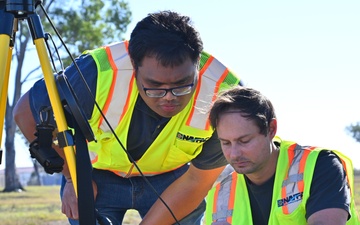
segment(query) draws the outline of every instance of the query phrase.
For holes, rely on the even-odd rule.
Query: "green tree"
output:
[[[358,123],[352,124],[346,127],[347,132],[358,142],[360,142],[360,122],[356,122]]]
[[[111,0],[105,1],[99,0],[65,1],[45,0],[43,3],[44,8],[53,23],[73,56],[79,55],[82,51],[101,46],[107,43],[122,40],[122,36],[126,31],[127,26],[131,21],[131,13],[128,6],[128,3],[123,0]],[[30,57],[30,52],[33,52],[32,39],[30,35],[26,20],[21,19],[20,21],[15,20],[18,25],[18,34],[11,39],[15,42],[12,62],[16,60],[15,73],[15,81],[12,101],[7,97],[5,120],[5,185],[4,192],[17,191],[23,188],[19,181],[16,171],[15,158],[15,147],[14,143],[16,130],[16,125],[12,116],[14,107],[22,93],[22,87],[25,82],[40,77],[39,72],[40,65],[33,68],[29,68],[23,69],[25,56]],[[36,11],[42,20],[42,24],[45,31],[56,37],[55,33],[50,29],[50,25],[39,5]],[[59,39],[54,38],[54,42],[59,50],[65,66],[69,65],[70,61]],[[22,72],[29,71],[24,75]],[[38,1],[34,1],[35,6]],[[50,52],[54,52],[53,48]]]

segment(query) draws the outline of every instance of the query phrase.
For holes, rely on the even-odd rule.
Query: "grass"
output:
[[[59,195],[59,186],[27,186],[25,192],[15,193],[16,192],[8,193],[0,192],[0,221],[1,225],[68,225],[67,219],[61,212],[61,205]],[[126,215],[123,222],[124,225],[136,225],[140,223],[140,219],[138,213],[131,209]],[[355,176],[355,200],[357,207],[358,214],[360,215],[360,176]]]
[[[6,193],[0,192],[0,218],[1,224],[6,225],[39,225],[52,224],[49,222],[56,221],[65,221],[66,217],[61,213],[61,208],[59,196],[59,186],[28,186],[25,191],[19,193],[17,192]]]
[[[356,176],[355,177],[354,187],[355,191],[354,193],[355,203],[357,207],[357,211],[359,216],[360,216],[360,175]]]
[[[3,225],[68,225],[67,219],[65,215],[61,213],[61,204],[59,194],[59,186],[28,186],[24,192],[14,192],[8,193],[0,192],[0,224]],[[123,224],[132,225],[140,224],[140,219],[138,213],[133,210],[129,210],[124,219]]]

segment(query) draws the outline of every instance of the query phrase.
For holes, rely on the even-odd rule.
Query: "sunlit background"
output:
[[[284,139],[296,141],[305,145],[316,145],[338,150],[349,156],[353,161],[355,167],[360,170],[360,145],[344,129],[351,124],[360,121],[360,13],[360,1],[356,0],[339,1],[319,0],[291,1],[283,0],[263,1],[225,0],[221,1],[201,0],[138,0],[129,2],[132,13],[132,22],[129,26],[125,37],[129,39],[131,31],[138,21],[145,17],[147,13],[165,9],[174,10],[191,17],[195,26],[201,34],[206,51],[212,54],[242,78],[245,85],[258,89],[271,99],[276,109],[278,120],[278,135]],[[32,165],[27,147],[18,139],[16,147],[16,163],[18,167]],[[0,168],[4,167],[4,161]]]

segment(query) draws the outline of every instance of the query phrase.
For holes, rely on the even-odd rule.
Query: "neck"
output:
[[[275,174],[277,163],[278,158],[279,154],[279,149],[273,142],[271,146],[272,150],[269,159],[264,166],[257,171],[253,173],[244,175],[254,184],[257,185],[261,185],[267,181]]]

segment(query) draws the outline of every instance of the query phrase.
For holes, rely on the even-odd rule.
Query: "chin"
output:
[[[176,115],[182,111],[183,107],[177,107],[179,106],[175,107],[171,109],[165,110],[167,109],[161,108],[160,106],[160,109],[156,111],[156,113],[163,117],[168,118],[172,117]]]
[[[170,118],[178,114],[180,112],[160,112],[162,113],[157,112],[157,114],[158,114],[162,117],[166,118]]]
[[[248,174],[253,172],[251,168],[247,167],[232,166],[237,173],[240,174]]]

